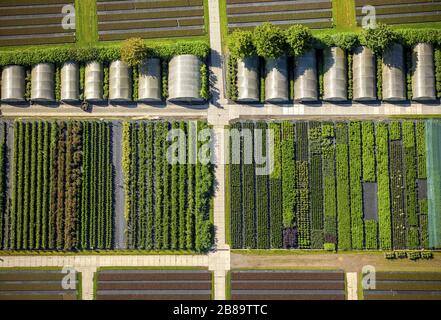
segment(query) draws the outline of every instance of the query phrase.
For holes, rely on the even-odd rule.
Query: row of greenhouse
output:
[[[1,86],[1,100],[5,102],[18,102],[28,100],[39,102],[50,102],[54,101],[73,102],[81,100],[92,102],[97,102],[108,99],[117,102],[128,102],[134,100],[145,102],[158,102],[164,99],[164,87],[167,87],[168,100],[178,102],[200,102],[207,98],[200,95],[207,90],[200,88],[206,84],[202,70],[207,70],[205,65],[196,55],[186,55],[174,56],[168,64],[157,58],[144,59],[138,67],[132,68],[120,60],[112,61],[108,65],[102,62],[92,61],[83,65],[74,61],[69,61],[59,66],[52,63],[37,63],[30,70],[23,66],[17,65],[10,65],[3,67]]]
[[[358,46],[351,52],[345,50],[338,47],[329,47],[322,50],[311,49],[292,59],[285,55],[274,59],[264,59],[255,55],[237,60],[237,65],[229,65],[229,74],[235,73],[235,96],[230,98],[238,102],[283,102],[291,100],[302,102],[312,102],[320,100],[336,102],[343,102],[348,100],[361,101],[370,101],[379,100],[395,102],[408,100],[421,101],[434,101],[437,97],[435,69],[436,69],[434,48],[432,44],[426,43],[420,43],[408,50],[400,44],[396,43],[388,47],[380,58],[370,49],[363,46]]]

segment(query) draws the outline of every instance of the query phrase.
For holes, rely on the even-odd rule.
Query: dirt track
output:
[[[382,253],[374,254],[355,253],[341,254],[304,254],[282,255],[254,255],[231,253],[231,269],[246,268],[306,268],[341,269],[347,272],[361,272],[363,266],[370,265],[374,266],[378,270],[401,270],[418,271],[441,270],[441,254],[436,254],[434,258],[430,260],[419,260],[415,262],[407,259],[386,260]]]

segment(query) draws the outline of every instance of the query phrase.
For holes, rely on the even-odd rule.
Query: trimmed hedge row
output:
[[[8,124],[4,122],[0,122],[0,212],[6,212],[7,208],[6,186],[6,178],[7,160],[8,162],[7,155],[7,147],[6,142],[7,128]],[[5,232],[6,221],[5,220],[6,215],[0,215],[0,249],[3,249],[4,246]]]

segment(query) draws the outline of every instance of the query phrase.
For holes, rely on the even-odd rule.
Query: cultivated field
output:
[[[345,300],[345,277],[343,271],[281,270],[245,270],[243,271],[231,271],[231,299],[234,300]]]
[[[80,278],[77,272],[75,283],[65,282],[69,285],[69,289],[63,287],[63,278],[66,277],[66,273],[64,273],[60,270],[44,270],[36,269],[18,270],[0,269],[0,300],[77,300],[80,294],[79,290],[80,286],[79,284]],[[75,289],[70,289],[71,284]]]
[[[228,27],[230,30],[238,28],[243,29],[253,28],[263,22],[270,22],[283,27],[295,24],[302,24],[314,29],[319,28],[330,28],[332,25],[332,2],[328,0],[317,1],[313,0],[285,0],[281,1],[269,0],[250,1],[246,0],[226,0]]]
[[[374,6],[375,8],[377,21],[389,24],[400,24],[423,23],[437,22],[441,21],[441,0],[402,0],[398,1],[394,0],[356,0],[356,12],[358,25],[364,16],[362,12],[363,6]]]
[[[426,179],[425,121],[408,121],[382,122],[371,121],[331,122],[252,122],[234,123],[229,127],[243,132],[240,145],[236,144],[231,150],[240,150],[240,161],[230,165],[231,248],[310,248],[334,250],[369,249],[415,249],[428,247],[428,219]],[[256,145],[262,135],[271,130],[274,135],[274,165],[270,175],[255,174],[264,166],[255,159],[260,159],[256,150],[266,150],[267,143]],[[254,152],[253,160],[244,156]],[[261,156],[265,157],[267,151],[263,151]]]
[[[96,276],[96,300],[125,300],[129,299],[146,300],[210,300],[212,296],[212,273],[204,270],[137,270],[121,269],[109,270],[99,270]]]
[[[441,273],[433,272],[378,272],[375,274],[376,280],[376,284],[375,289],[363,290],[364,299],[367,300],[441,300]]]
[[[11,1],[7,0],[0,3],[0,46],[32,45],[33,44],[54,44],[75,42],[74,29],[64,29],[62,24],[63,18],[66,14],[62,11],[64,6],[74,4],[74,0],[54,0],[50,1],[40,0],[35,0]]]

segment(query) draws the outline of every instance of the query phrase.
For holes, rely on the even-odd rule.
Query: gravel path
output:
[[[126,236],[125,232],[126,228],[126,222],[124,216],[124,198],[123,177],[121,160],[122,158],[122,123],[118,121],[112,121],[112,138],[113,152],[112,152],[114,171],[114,202],[115,222],[114,220],[115,228],[115,249],[126,249]]]

